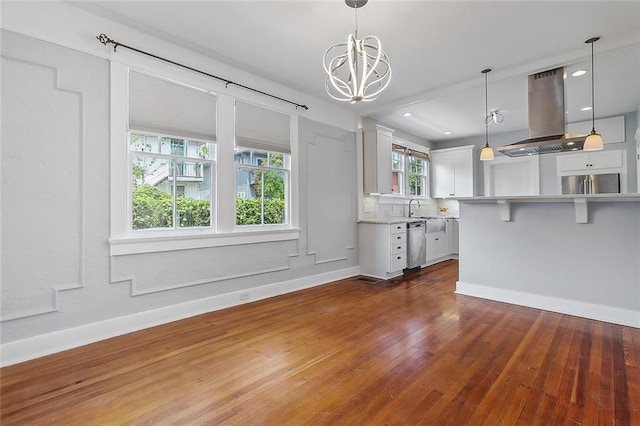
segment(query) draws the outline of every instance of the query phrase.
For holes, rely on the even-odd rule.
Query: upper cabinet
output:
[[[387,194],[392,192],[391,184],[392,182],[391,158],[393,130],[379,125],[364,130],[363,137],[363,157],[364,193],[376,193]]]
[[[616,171],[623,167],[623,160],[624,158],[622,150],[603,151],[578,153],[572,153],[558,156],[557,161],[558,170],[559,174],[579,172],[591,173],[596,170],[600,172],[609,169]]]
[[[460,147],[431,151],[432,189],[431,198],[461,197],[470,197],[474,196],[473,145]]]

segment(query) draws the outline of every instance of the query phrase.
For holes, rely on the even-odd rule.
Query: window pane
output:
[[[154,153],[159,152],[158,136],[145,135],[141,134],[131,133],[130,138],[130,150],[134,151]]]
[[[236,225],[258,225],[262,224],[262,216],[261,193],[257,179],[256,172],[252,169],[241,167],[236,167]]]
[[[199,158],[204,159],[213,158],[213,152],[210,152],[210,147],[208,143],[193,141],[189,140],[191,141],[187,141],[186,148],[186,152],[185,156],[191,158]]]
[[[395,172],[392,172],[392,188],[391,192],[395,194],[401,194],[402,192],[402,173],[393,171]]]
[[[409,184],[409,193],[412,195],[421,196],[425,196],[425,180],[424,176],[409,176],[408,182]]]
[[[154,157],[136,156],[133,160],[131,169],[133,181],[132,206],[132,226],[133,230],[155,228],[173,228],[173,202],[172,191],[173,185],[169,178],[171,168],[169,160]]]
[[[280,168],[284,168],[285,166],[285,156],[284,154],[276,153],[269,153],[268,160],[268,165],[269,167]]]
[[[176,161],[176,202],[178,226],[181,228],[192,227],[204,227],[211,226],[210,184],[211,180],[211,165],[206,163],[187,161]]]
[[[264,186],[263,190],[264,198],[264,224],[278,224],[285,223],[285,190],[286,186],[285,173],[268,170],[261,173],[259,182]]]
[[[392,170],[397,171],[401,171],[403,168],[403,164],[404,156],[401,154],[397,152],[393,151],[392,154]]]
[[[410,166],[409,171],[412,174],[424,174],[424,161],[418,158],[411,157],[409,162]]]

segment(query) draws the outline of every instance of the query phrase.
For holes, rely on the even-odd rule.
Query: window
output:
[[[212,194],[215,145],[210,142],[178,138],[135,131],[131,131],[129,141],[130,160],[131,204],[131,230],[158,229],[174,229],[212,226]]]
[[[403,177],[404,173],[404,163],[405,158],[404,153],[394,150],[392,152],[392,191],[391,189],[392,194],[403,194],[404,181]]]
[[[426,197],[426,184],[427,180],[426,169],[426,163],[423,159],[413,156],[408,157],[408,195],[413,196]]]
[[[130,204],[129,229],[133,231],[148,230],[177,230],[193,228],[213,228],[214,222],[213,196],[215,185],[216,97],[210,93],[193,87],[131,71],[129,75],[129,172]]]
[[[237,147],[235,155],[236,171],[236,225],[240,226],[249,225],[273,225],[289,223],[286,210],[289,188],[289,174],[290,156],[286,154],[239,147]]]
[[[236,102],[236,146],[234,151],[236,195],[236,226],[251,226],[284,225],[289,224],[290,160],[290,119],[288,115],[269,110],[243,102]]]
[[[427,179],[428,173],[427,168],[428,154],[412,150],[400,145],[393,144],[392,149],[391,163],[392,175],[392,194],[400,195],[404,195],[408,197],[427,197]]]
[[[278,105],[263,108],[240,101],[226,93],[214,94],[216,84],[203,83],[189,73],[170,72],[164,77],[130,69],[125,63],[111,62],[111,135],[110,218],[110,255],[119,255],[294,240],[299,238],[297,209],[291,207],[297,196],[295,160],[291,154],[291,141],[296,142],[297,115],[277,111]],[[257,199],[259,219],[250,226],[236,225],[236,198]],[[254,194],[248,184],[245,189],[236,191],[236,160],[241,161],[250,182],[259,183],[264,180],[264,190],[254,185]],[[279,192],[266,189],[273,180],[285,189]],[[267,210],[274,204],[278,205],[278,220]],[[245,151],[251,155],[241,160],[235,156],[238,151]],[[276,198],[280,203],[268,201]]]

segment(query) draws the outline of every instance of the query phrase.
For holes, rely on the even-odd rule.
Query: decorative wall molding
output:
[[[60,66],[33,59],[37,52],[33,52],[28,56],[6,52],[15,48],[5,41],[0,56],[3,60],[9,60],[44,69],[49,70],[53,73],[54,90],[71,93],[78,97],[79,128],[76,130],[79,138],[78,143],[78,198],[79,204],[78,227],[78,238],[79,244],[77,254],[78,265],[77,278],[75,282],[50,285],[50,305],[46,307],[39,307],[35,308],[26,306],[19,312],[4,314],[0,317],[0,323],[57,312],[59,311],[59,292],[80,289],[85,286],[85,270],[84,266],[85,260],[85,194],[87,190],[85,182],[85,152],[86,132],[85,91],[79,88],[71,87],[62,83],[62,71]],[[25,305],[24,300],[18,304]],[[3,306],[5,301],[3,297]]]
[[[308,227],[307,250],[307,256],[314,256],[314,264],[323,264],[348,260],[349,253],[354,251],[356,242],[354,234],[351,240],[346,236],[339,215],[327,213],[340,211],[341,215],[348,211],[354,223],[357,217],[355,201],[352,196],[355,191],[355,175],[350,179],[345,171],[352,170],[352,166],[355,162],[355,144],[335,136],[314,132],[312,137],[307,146],[307,181],[308,193],[315,196],[307,198],[307,223]],[[332,247],[318,243],[315,239],[314,227],[320,227],[325,240],[333,243]],[[320,169],[324,167],[326,172],[322,176],[326,176],[327,165],[330,161],[335,173],[325,179],[320,178],[321,173]],[[322,147],[324,152],[317,152],[318,148],[313,147]],[[326,234],[335,235],[331,238],[326,238]],[[344,205],[349,202],[353,203],[350,209],[348,204]],[[345,255],[338,254],[341,250]]]
[[[576,316],[633,327],[640,328],[640,312],[601,305],[523,292],[480,285],[458,281],[455,293],[523,306]]]
[[[358,275],[359,271],[358,266],[335,271],[247,289],[240,290],[206,298],[146,311],[37,336],[3,344],[0,348],[1,359],[3,367],[103,340],[147,328],[203,314],[316,286]],[[248,294],[248,299],[243,298]]]

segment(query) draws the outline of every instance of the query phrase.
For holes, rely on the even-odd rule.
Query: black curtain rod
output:
[[[115,53],[118,46],[120,46],[131,50],[169,63],[189,70],[215,79],[225,82],[225,87],[232,85],[266,96],[294,105],[297,108],[303,108],[304,110],[308,110],[308,106],[296,103],[292,101],[264,92],[232,81],[194,68],[156,55],[124,44],[111,39],[107,35],[103,33],[96,37],[100,43],[105,44],[103,45],[113,44]]]

